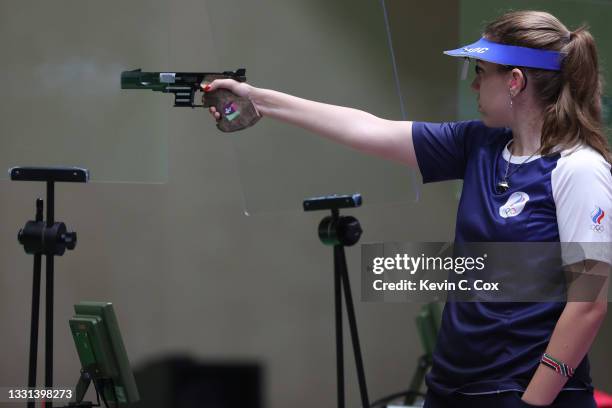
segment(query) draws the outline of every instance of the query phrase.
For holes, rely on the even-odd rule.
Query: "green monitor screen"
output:
[[[77,388],[77,402],[83,398],[89,381],[93,382],[104,401],[112,406],[124,406],[139,400],[139,395],[120,332],[118,323],[111,303],[105,302],[81,302],[74,306],[76,315],[69,322],[81,364],[86,380],[82,377]]]

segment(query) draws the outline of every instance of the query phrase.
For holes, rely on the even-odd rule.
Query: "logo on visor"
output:
[[[591,212],[590,217],[593,223],[591,227],[591,229],[597,232],[601,232],[604,230],[604,226],[601,224],[604,217],[605,217],[605,213],[600,207],[596,206],[594,210]]]
[[[499,213],[502,218],[507,218],[516,216],[521,213],[530,197],[527,193],[521,191],[512,193],[505,204],[499,208]]]
[[[490,49],[486,47],[482,47],[470,48],[464,47],[463,50],[468,53],[484,53]]]

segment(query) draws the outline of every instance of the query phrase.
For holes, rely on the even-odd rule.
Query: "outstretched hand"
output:
[[[204,83],[200,84],[202,91],[206,93],[214,91],[220,88],[225,88],[229,90],[236,95],[242,97],[246,97],[248,98],[250,94],[253,87],[248,84],[244,82],[240,82],[233,79],[216,79],[209,83]],[[209,111],[214,118],[218,121],[220,118],[220,114],[214,106],[209,107]],[[204,101],[205,94],[201,97]]]

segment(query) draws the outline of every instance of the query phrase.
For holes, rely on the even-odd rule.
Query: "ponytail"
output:
[[[561,79],[561,88],[556,101],[545,110],[541,143],[543,155],[551,152],[554,146],[560,145],[565,148],[572,147],[579,143],[585,143],[599,152],[608,162],[612,163],[612,159],[602,119],[602,103],[603,77],[599,71],[597,53],[595,42],[587,27],[583,25],[569,35],[569,42],[560,50],[564,56],[562,64]]]

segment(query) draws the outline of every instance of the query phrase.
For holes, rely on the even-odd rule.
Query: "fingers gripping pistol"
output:
[[[238,96],[226,88],[219,88],[215,91],[204,93],[202,100],[203,105],[197,105],[194,100],[196,92],[201,89],[199,85],[205,82],[209,83],[216,79],[224,79],[229,78],[241,82],[246,82],[245,69],[241,68],[234,72],[228,71],[221,73],[156,72],[142,72],[140,68],[132,71],[123,71],[121,75],[121,89],[148,89],[161,92],[175,94],[174,107],[207,107],[214,106],[220,114],[220,118],[217,122],[217,128],[224,132],[231,132],[244,129],[253,125],[259,120],[260,116],[251,102],[248,98]]]

